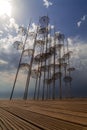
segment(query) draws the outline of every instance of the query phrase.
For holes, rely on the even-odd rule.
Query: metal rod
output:
[[[38,81],[38,76],[37,74],[36,80],[34,93],[34,97],[33,97],[35,101],[36,96],[36,93]],[[39,63],[38,65],[38,73],[39,71]]]
[[[46,72],[44,68],[44,76],[43,85],[42,96],[42,100],[44,100],[45,92],[45,88],[46,82],[45,84]],[[47,45],[48,39],[46,39],[48,34],[47,32],[45,37],[46,45],[46,54],[47,52]],[[46,67],[46,60],[47,60],[45,56],[45,66],[43,67]]]
[[[54,47],[53,52],[54,50],[53,61],[53,65],[54,63],[53,70],[53,75],[54,75],[53,79],[54,77],[53,82],[52,95],[52,97],[53,101],[55,98],[55,57],[56,59],[55,54],[56,51],[55,46],[56,44],[55,39],[55,26],[54,28]]]
[[[41,81],[41,73],[42,75],[41,70],[40,68],[40,74],[38,87],[37,99],[38,101],[40,93]],[[44,45],[41,46],[42,49],[40,53],[41,54],[43,54],[44,50]],[[40,63],[41,63],[40,67],[42,67],[42,59],[40,59]]]
[[[10,101],[12,99],[15,86],[18,74],[20,66],[21,60],[22,60],[23,52],[24,51],[26,42],[28,35],[29,27],[30,29],[31,19],[30,21],[26,35],[24,43],[22,52],[20,58],[17,70],[14,82],[13,86],[10,97]]]
[[[59,48],[59,60],[60,58],[59,63],[59,69],[60,75],[59,80],[60,92],[59,98],[62,99],[62,85],[61,72],[61,48]]]
[[[26,100],[28,95],[28,90],[30,81],[31,71],[33,60],[35,49],[36,44],[37,32],[36,34],[33,47],[33,51],[32,55],[29,69],[27,78],[26,85],[24,93],[24,95],[23,99]]]

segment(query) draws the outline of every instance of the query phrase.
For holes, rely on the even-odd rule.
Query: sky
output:
[[[15,76],[17,69],[18,64],[20,57],[20,51],[16,50],[13,45],[14,42],[18,40],[22,41],[24,37],[20,35],[18,35],[19,26],[27,27],[30,21],[31,21],[32,30],[36,28],[35,27],[38,23],[39,17],[46,15],[48,15],[50,19],[50,24],[51,26],[55,26],[57,32],[60,32],[64,34],[69,43],[70,49],[73,51],[72,62],[76,69],[74,73],[73,71],[72,77],[73,75],[72,89],[72,93],[74,97],[87,97],[87,45],[87,0],[0,0],[0,98],[9,98],[12,88],[14,81]],[[20,71],[15,89],[14,96],[15,97],[22,97],[23,95],[25,83],[26,76]],[[29,95],[32,95],[34,87],[34,84],[35,80],[31,78],[31,83],[29,89]]]

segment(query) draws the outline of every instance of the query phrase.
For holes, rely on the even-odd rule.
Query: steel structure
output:
[[[29,23],[28,29],[21,27],[20,28],[25,36],[25,40],[23,44],[21,41],[16,41],[14,42],[14,46],[17,50],[21,49],[22,51],[18,67],[15,78],[12,90],[10,97],[10,101],[12,99],[19,71],[21,68],[27,69],[27,77],[24,94],[23,99],[26,100],[28,96],[28,90],[30,83],[30,78],[32,78],[36,79],[35,84],[33,99],[36,100],[42,99],[43,100],[54,99],[59,97],[61,99],[63,98],[63,94],[62,92],[63,86],[62,82],[64,82],[65,83],[66,91],[68,91],[68,85],[70,89],[71,89],[71,85],[72,79],[71,72],[72,72],[76,69],[70,65],[70,60],[72,53],[73,52],[69,50],[69,48],[68,41],[66,45],[65,42],[65,38],[64,34],[60,33],[55,31],[55,27],[53,30],[49,24],[50,22],[50,20],[48,16],[44,16],[39,18],[39,23],[37,26],[36,32],[31,32],[29,31],[30,27],[30,25]],[[27,42],[27,38],[29,38],[33,40],[33,45],[32,49],[28,48],[26,49]],[[22,58],[28,56],[30,57],[30,59],[29,63],[24,63],[22,62]],[[69,92],[69,97],[71,97],[71,90]],[[59,91],[59,93],[56,92],[57,88]],[[53,33],[50,32],[54,31],[53,32]],[[56,82],[57,80],[58,84]],[[33,67],[34,65],[34,69]],[[57,97],[56,95],[57,93]]]

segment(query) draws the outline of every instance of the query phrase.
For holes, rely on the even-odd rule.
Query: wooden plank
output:
[[[33,130],[87,130],[87,100],[80,100],[73,99],[75,100],[65,100],[59,101],[61,100],[51,101],[32,101],[34,100],[28,101],[17,100],[9,101],[8,100],[6,101],[4,100],[0,101],[0,129],[5,130],[5,129],[12,130]]]

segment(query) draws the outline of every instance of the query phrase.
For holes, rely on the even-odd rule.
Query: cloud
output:
[[[7,28],[7,30],[10,29],[15,29],[17,33],[18,31],[19,25],[17,24],[15,19],[14,18],[10,18],[9,20],[9,24],[8,24],[4,27],[8,27],[4,29],[6,30]]]
[[[74,67],[79,70],[79,71],[87,69],[86,65],[87,67],[87,41],[83,41],[79,40],[79,38],[78,37],[70,38],[70,37],[67,39],[69,44],[69,49],[73,51],[73,54],[71,58],[71,63],[74,65],[72,66],[76,66]]]
[[[3,31],[0,30],[0,34],[3,34]]]
[[[18,25],[15,20],[16,19],[12,18],[10,20],[10,24],[8,25],[12,28],[13,27],[15,27],[15,29],[18,29]]]
[[[8,62],[0,59],[0,64],[8,64]]]
[[[21,51],[16,49],[14,46],[14,42],[17,41],[22,41],[24,44],[25,38],[25,36],[16,34],[16,36],[13,36],[10,31],[9,31],[6,36],[1,38],[0,41],[0,60],[1,58],[0,63],[0,71],[4,72],[6,71],[10,71],[16,69],[17,69],[17,68],[19,61]],[[27,47],[26,45],[25,48],[29,47],[32,48],[33,44],[32,40],[28,38],[27,41],[28,45],[27,43]],[[29,31],[33,32],[34,31],[35,33],[36,27],[37,27],[35,23],[33,23]],[[11,19],[11,24],[9,28],[13,28],[13,26],[15,23],[14,19]],[[1,32],[2,34],[2,31]],[[6,64],[7,63],[9,64]]]
[[[80,26],[82,22],[83,21],[79,21],[78,23],[77,21],[77,26],[80,27]]]
[[[80,19],[83,21],[85,21],[87,16],[87,15],[85,15]]]
[[[14,48],[14,45],[13,45],[15,41],[17,41],[21,39],[19,35],[18,36],[14,36],[14,37],[10,34],[8,34],[8,37],[2,38],[0,40],[0,71],[3,72],[13,70],[17,68],[20,56],[20,52]]]
[[[34,23],[32,23],[32,25],[30,29],[30,32],[36,32],[37,30],[37,25]]]
[[[52,5],[54,4],[48,0],[43,0],[44,4],[43,5],[47,8]]]
[[[83,15],[83,17],[77,22],[77,26],[80,27],[82,23],[86,20],[87,15]]]
[[[5,14],[5,16],[4,14],[1,18],[0,16],[0,36],[3,36],[1,35],[6,36],[8,32],[12,33],[12,35],[14,31],[14,34],[18,32],[19,25],[17,23],[15,19],[16,18],[10,17]],[[3,35],[2,33],[3,31]]]
[[[3,34],[3,31],[0,30],[0,38]]]

